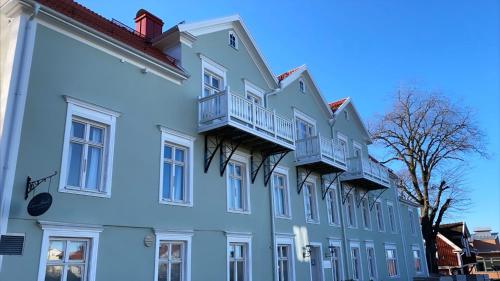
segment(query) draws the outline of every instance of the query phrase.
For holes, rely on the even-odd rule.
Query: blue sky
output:
[[[83,4],[107,18],[114,18],[133,27],[133,17],[138,9],[144,8],[163,19],[167,28],[183,20],[190,22],[235,14],[241,15],[273,71],[278,74],[299,65],[306,63],[327,100],[332,100],[351,95],[365,122],[388,109],[389,104],[388,97],[401,84],[415,83],[425,89],[442,91],[457,101],[474,108],[477,113],[477,120],[487,133],[490,159],[470,158],[471,167],[465,176],[472,203],[468,212],[455,215],[452,220],[465,220],[471,229],[478,226],[491,226],[494,231],[500,231],[500,2],[495,0],[470,1],[466,0],[449,0],[445,1],[419,0],[404,1],[396,0],[370,1],[349,0],[339,1],[276,1],[272,0],[236,1],[219,0],[205,1],[117,1],[80,0]]]

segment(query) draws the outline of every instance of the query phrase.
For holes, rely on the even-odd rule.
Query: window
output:
[[[353,280],[362,280],[362,270],[361,263],[360,250],[359,243],[351,243],[351,258],[352,266]]]
[[[348,154],[347,137],[339,133],[338,134],[338,143],[340,147],[343,159],[341,159],[345,161],[347,159],[345,159]]]
[[[39,281],[45,280],[50,281],[54,280],[61,281],[77,280],[82,281],[94,281],[95,277],[97,256],[97,249],[99,237],[102,228],[95,226],[90,226],[65,224],[41,222],[41,226],[43,230],[43,236],[38,277]]]
[[[191,277],[191,243],[193,232],[156,232],[155,275],[155,281],[190,281]]]
[[[416,273],[421,273],[422,271],[422,259],[420,249],[417,247],[419,246],[412,246],[412,253],[414,261],[414,268]]]
[[[416,234],[415,220],[413,210],[409,209],[409,222],[411,234]]]
[[[319,223],[319,219],[318,215],[317,204],[316,199],[315,184],[311,182],[306,182],[303,187],[305,211],[306,215],[306,222],[313,223]]]
[[[118,113],[65,96],[68,106],[64,139],[61,173],[59,191],[103,197],[111,197],[111,182],[116,119],[119,115]]]
[[[354,194],[352,193],[350,193],[347,198],[346,203],[347,222],[347,226],[350,227],[356,227],[356,218],[355,209]]]
[[[346,120],[349,120],[349,112],[346,110],[344,110],[344,116]]]
[[[227,70],[222,66],[218,64],[210,59],[200,54],[200,56],[202,63],[202,72],[203,76],[202,81],[202,92],[203,97],[208,97],[206,96],[214,95],[222,91],[226,88],[225,84],[226,78],[226,74]],[[214,102],[219,100],[218,99],[214,99]]]
[[[300,79],[299,82],[299,88],[302,93],[305,93],[306,92],[306,88],[305,83],[303,79]]]
[[[330,251],[331,255],[330,257],[331,261],[332,277],[333,281],[339,281],[343,280],[342,267],[341,245],[340,241],[330,241]]]
[[[179,205],[192,206],[193,184],[193,148],[195,138],[163,127],[159,127],[162,132],[161,145],[160,182],[160,203]]]
[[[393,245],[386,245],[385,248],[386,260],[388,276],[391,277],[397,277],[399,273],[398,272],[397,256],[396,247]]]
[[[371,227],[371,219],[369,203],[367,198],[363,198],[361,202],[362,210],[363,225],[365,229],[370,229]]]
[[[229,31],[228,36],[228,42],[229,46],[230,46],[235,49],[238,49],[238,39],[234,31]]]
[[[339,225],[339,220],[338,203],[336,191],[337,190],[333,188],[328,191],[326,198],[327,207],[329,223],[332,225]]]
[[[228,272],[227,273],[228,281],[251,281],[251,237],[247,235],[237,234],[228,234],[227,238],[228,248],[227,247]]]
[[[377,221],[377,223],[379,231],[385,231],[384,221],[383,216],[382,206],[380,201],[376,201],[378,202],[375,202],[375,209]]]
[[[278,245],[277,248],[278,268],[277,266],[278,274],[278,281],[289,281],[290,279],[289,274],[290,276],[290,258],[289,254],[290,250],[290,246],[288,245]]]
[[[290,209],[289,199],[288,178],[288,170],[278,167],[277,167],[273,175],[272,181],[274,201],[275,216],[282,218],[291,218]]]
[[[242,156],[237,155],[233,155],[233,160],[230,161],[227,166],[227,203],[228,211],[232,212],[243,213],[250,213],[249,188],[247,170],[247,158]]]
[[[387,202],[388,213],[390,226],[391,231],[395,233],[396,231],[397,233],[397,228],[395,215],[394,208],[393,204],[391,202]]]
[[[264,107],[264,95],[265,91],[259,87],[252,83],[247,80],[244,80],[244,85],[245,89],[246,97],[249,100],[254,104],[260,106]]]
[[[373,244],[369,243],[371,244],[367,244],[366,250],[367,254],[368,274],[369,280],[376,280],[377,278],[377,267],[375,255],[375,250]]]
[[[296,139],[299,140],[308,138],[316,135],[316,121],[315,119],[300,111],[296,109],[294,109],[294,114],[296,129]]]

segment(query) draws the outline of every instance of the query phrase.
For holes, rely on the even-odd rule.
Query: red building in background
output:
[[[439,272],[444,275],[471,274],[476,265],[476,251],[472,244],[472,238],[465,222],[456,222],[458,223],[442,224],[440,227],[436,242],[437,245],[438,263]]]

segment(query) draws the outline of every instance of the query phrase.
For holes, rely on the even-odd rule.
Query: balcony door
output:
[[[310,266],[311,272],[311,281],[323,281],[323,274],[322,259],[321,250],[319,246],[311,246]]]
[[[304,139],[314,136],[315,136],[315,125],[300,118],[296,118],[296,134],[297,140]]]

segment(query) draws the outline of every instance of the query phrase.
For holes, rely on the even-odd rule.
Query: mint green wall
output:
[[[227,30],[199,36],[192,48],[182,45],[182,62],[190,77],[180,86],[150,73],[144,74],[135,66],[42,26],[38,26],[17,168],[8,231],[26,233],[26,245],[22,256],[5,257],[0,280],[33,280],[37,277],[42,232],[35,220],[104,225],[100,238],[97,271],[97,280],[152,280],[154,273],[154,247],[144,247],[144,236],[153,234],[153,228],[172,230],[194,230],[192,249],[192,280],[226,280],[226,238],[224,231],[252,232],[253,238],[253,281],[272,280],[272,250],[269,187],[263,187],[262,170],[250,188],[251,215],[227,213],[226,208],[226,178],[219,175],[219,160],[216,156],[207,174],[203,170],[203,136],[197,134],[197,99],[201,94],[201,60],[198,53],[205,55],[228,69],[227,80],[232,92],[244,94],[244,78],[268,92],[272,92],[241,42],[237,51],[227,45]],[[99,198],[58,192],[59,178],[55,176],[50,190],[54,200],[50,211],[37,218],[30,217],[26,211],[27,202],[23,198],[26,177],[39,178],[60,170],[67,105],[62,96],[66,95],[120,112],[121,116],[117,119],[111,198]],[[161,135],[158,124],[196,137],[194,152],[194,173],[193,208],[158,204]],[[305,220],[303,194],[297,194],[294,155],[291,151],[280,165],[289,168],[289,183],[292,211],[292,220],[276,219],[276,232],[292,234],[294,227],[306,227],[309,241],[322,243],[323,255],[328,252],[328,238],[336,238],[344,241],[340,227],[329,226],[325,201],[321,199],[320,182],[316,183],[320,224],[307,224]],[[312,98],[314,88],[311,81],[306,78],[308,93],[300,93],[297,80],[279,93],[269,97],[268,103],[278,114],[293,118],[293,106],[317,120],[317,129],[324,136],[331,136],[331,129],[321,105]],[[403,259],[400,235],[355,229],[346,231],[350,239],[371,240],[375,242],[380,279],[385,277],[385,264],[383,242],[397,243],[401,269]],[[359,124],[337,120],[334,129],[364,143]],[[295,258],[296,280],[309,280],[309,263]],[[381,198],[395,202],[396,198],[391,189]],[[325,281],[331,281],[331,270],[324,269]],[[366,252],[362,243],[363,264],[366,265]],[[400,280],[407,280],[405,271],[401,270]],[[387,209],[384,202],[386,229],[388,225]],[[116,257],[120,257],[119,265],[130,270],[119,270]],[[357,209],[358,226],[361,222],[361,211]],[[17,269],[20,264],[29,266],[21,272]],[[350,261],[344,257],[344,266],[350,266]],[[46,185],[41,185],[40,191],[46,190]],[[372,211],[372,226],[376,220]],[[302,251],[296,251],[296,256],[302,256]]]

